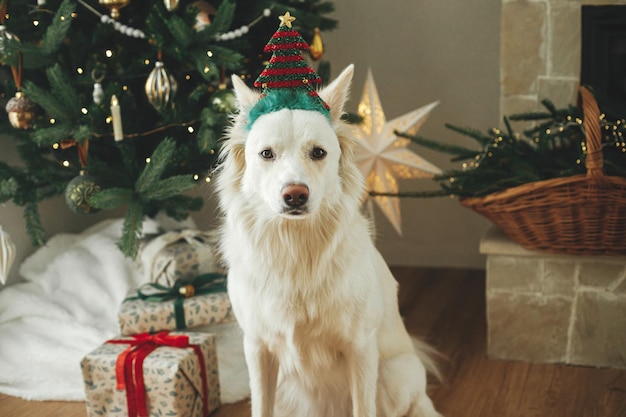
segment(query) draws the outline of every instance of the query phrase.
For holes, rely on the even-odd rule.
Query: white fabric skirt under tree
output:
[[[122,302],[129,292],[141,285],[143,280],[132,260],[125,258],[116,245],[121,236],[122,220],[107,220],[79,234],[63,234],[55,236],[42,248],[24,261],[20,268],[20,274],[25,281],[0,290],[0,392],[30,400],[52,400],[83,401],[85,397],[80,361],[88,353],[106,341],[119,335],[117,313]],[[236,323],[193,329],[193,331],[208,331],[216,333],[222,403],[228,403],[249,397],[248,376],[243,354],[242,335]],[[145,220],[143,228],[145,234],[159,231],[159,224],[152,220]]]

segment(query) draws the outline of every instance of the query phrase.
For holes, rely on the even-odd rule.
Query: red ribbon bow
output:
[[[201,371],[203,406],[203,416],[208,416],[208,391],[206,370],[204,357],[199,345],[190,344],[188,335],[171,335],[168,330],[153,334],[145,333],[133,335],[133,339],[115,339],[105,342],[112,344],[130,344],[116,359],[116,390],[126,390],[128,417],[149,417],[143,371],[143,361],[149,354],[160,346],[167,346],[181,348],[193,348],[198,358]]]

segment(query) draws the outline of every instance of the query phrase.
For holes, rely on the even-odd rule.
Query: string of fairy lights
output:
[[[482,162],[487,158],[492,158],[496,149],[506,141],[514,141],[526,140],[527,143],[537,146],[543,141],[548,141],[553,146],[560,146],[564,132],[574,131],[580,133],[580,137],[584,139],[585,135],[583,120],[579,117],[567,115],[563,121],[543,130],[542,135],[535,135],[531,138],[524,138],[518,133],[514,133],[513,137],[507,137],[499,128],[492,128],[489,133],[493,136],[492,142],[488,144],[482,152],[476,155],[473,161],[462,163],[462,171],[466,171],[479,168]],[[623,118],[612,121],[607,118],[606,114],[602,113],[599,117],[602,137],[602,145],[604,148],[615,147],[618,151],[626,154],[626,120]],[[585,155],[587,152],[587,146],[586,141],[582,140],[579,143],[581,154]],[[456,181],[456,177],[452,176],[447,180],[452,184]],[[582,162],[581,158],[577,158],[574,162],[579,166]]]

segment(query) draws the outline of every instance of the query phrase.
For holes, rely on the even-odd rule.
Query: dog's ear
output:
[[[330,84],[319,92],[320,97],[330,106],[331,119],[336,122],[342,115],[344,111],[344,107],[348,99],[352,79],[354,71],[354,65],[352,64],[345,68],[339,76]]]
[[[247,111],[258,101],[260,94],[256,91],[250,88],[242,81],[240,77],[235,74],[233,74],[231,78],[234,90],[238,105],[240,111]]]

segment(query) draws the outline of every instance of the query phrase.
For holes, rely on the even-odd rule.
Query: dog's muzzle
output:
[[[307,212],[307,204],[309,197],[309,188],[304,184],[287,184],[282,190],[282,198],[285,205],[283,211],[285,214],[298,215],[303,214]]]

